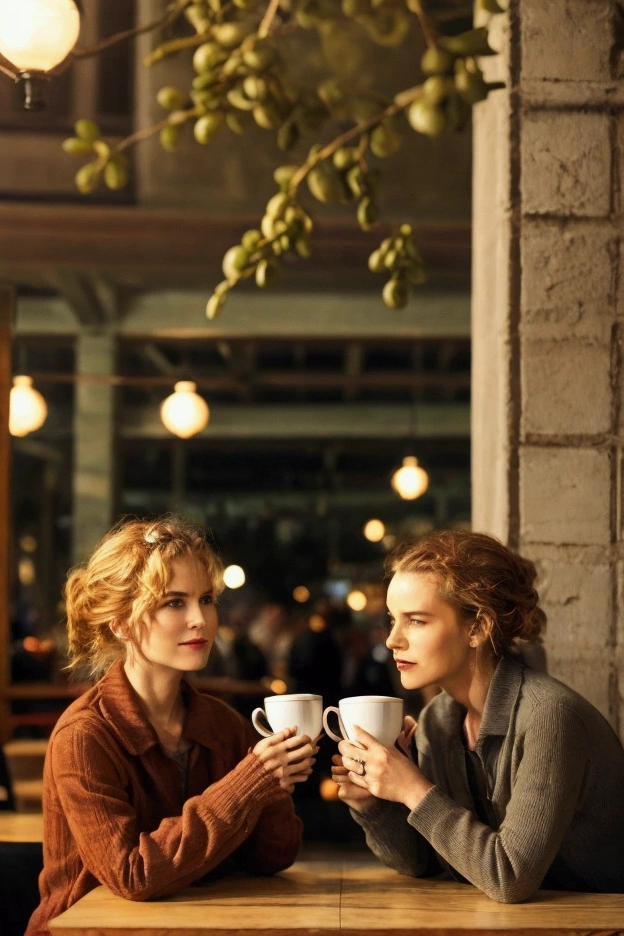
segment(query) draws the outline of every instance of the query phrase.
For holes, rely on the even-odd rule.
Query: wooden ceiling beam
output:
[[[58,269],[119,275],[138,278],[149,276],[155,281],[160,277],[191,276],[209,281],[220,268],[223,255],[228,248],[239,241],[243,232],[259,220],[251,217],[215,218],[186,211],[162,211],[133,206],[4,202],[0,206],[0,275],[4,280],[19,285]],[[380,223],[374,231],[363,232],[355,224],[317,222],[313,237],[313,259],[291,263],[286,280],[311,275],[341,281],[350,278],[362,285],[378,284],[379,278],[368,272],[367,257],[391,228]],[[444,271],[447,276],[470,274],[470,222],[431,222],[412,225],[430,271]]]

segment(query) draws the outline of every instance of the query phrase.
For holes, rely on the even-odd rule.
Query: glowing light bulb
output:
[[[13,386],[10,392],[9,425],[10,434],[17,437],[22,437],[40,428],[46,420],[48,411],[46,402],[42,395],[33,386],[33,381],[31,377],[24,375],[18,375],[13,378]]]
[[[21,72],[48,72],[64,60],[76,43],[80,28],[80,14],[74,0],[0,0],[0,53]]]
[[[413,456],[406,456],[403,460],[402,466],[393,474],[391,481],[392,486],[402,499],[411,500],[415,499],[422,495],[428,488],[429,479],[425,470],[418,465],[417,459]]]
[[[160,414],[162,422],[169,431],[182,438],[189,438],[202,430],[207,425],[210,414],[209,408],[203,398],[196,393],[196,384],[192,381],[179,381],[174,386],[174,392],[163,401],[160,408]]]

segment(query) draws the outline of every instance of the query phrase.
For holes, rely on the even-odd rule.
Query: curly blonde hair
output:
[[[508,655],[518,650],[521,643],[537,640],[546,624],[546,614],[539,605],[539,595],[534,585],[537,575],[535,564],[511,550],[495,537],[482,533],[463,531],[442,531],[431,535],[416,543],[402,546],[389,560],[388,572],[429,573],[438,580],[440,596],[457,610],[463,620],[471,624],[476,634],[488,640],[496,657]]]
[[[124,626],[131,634],[136,634],[145,616],[155,609],[165,592],[170,578],[172,561],[182,556],[190,556],[204,568],[212,584],[215,599],[223,589],[222,564],[206,538],[204,530],[193,522],[180,517],[169,515],[155,519],[123,519],[106,534],[86,562],[70,571],[64,589],[70,663],[67,668],[97,678],[117,660],[125,657],[125,645],[112,632],[111,625]]]

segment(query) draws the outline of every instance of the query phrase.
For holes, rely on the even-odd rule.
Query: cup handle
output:
[[[262,708],[257,708],[252,712],[251,719],[252,723],[257,732],[264,737],[271,737],[274,733],[269,726],[266,714]]]
[[[323,713],[323,725],[326,732],[334,741],[339,742],[346,738],[346,732],[340,714],[338,707],[332,706],[328,706]],[[330,728],[328,724],[328,717],[331,712],[334,712],[337,716],[340,730],[342,734],[337,736]]]

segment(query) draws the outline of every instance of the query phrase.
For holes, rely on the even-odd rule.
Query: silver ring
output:
[[[361,759],[353,758],[354,762],[358,763],[360,765],[362,769],[360,774],[358,775],[363,776],[366,774],[365,761]]]

